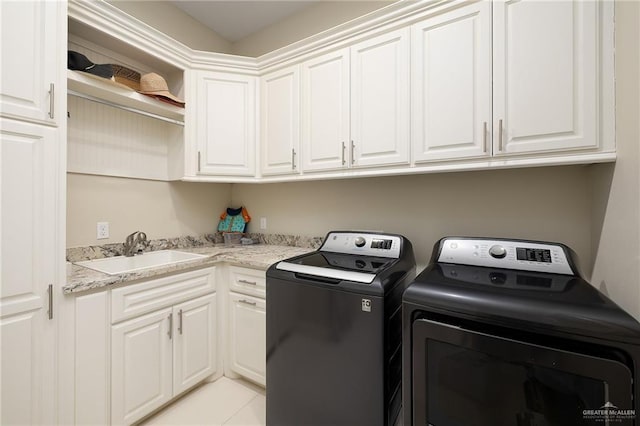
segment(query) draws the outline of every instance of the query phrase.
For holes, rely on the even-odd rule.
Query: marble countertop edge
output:
[[[213,266],[219,263],[225,263],[243,267],[265,270],[272,264],[285,259],[316,250],[312,248],[260,244],[255,245],[239,246],[216,245],[208,247],[186,248],[176,249],[180,251],[206,255],[207,257],[173,264],[139,270],[121,274],[111,275],[94,270],[68,262],[67,281],[63,288],[63,294],[75,294],[97,289],[108,289],[113,286],[124,283],[134,283],[140,280],[158,277],[162,275],[185,271],[191,269]]]

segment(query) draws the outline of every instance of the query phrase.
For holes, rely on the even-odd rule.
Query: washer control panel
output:
[[[322,251],[369,256],[392,258],[399,258],[402,240],[399,236],[360,232],[330,232],[319,251]]]
[[[458,238],[443,238],[438,262],[510,269],[558,274],[575,275],[571,267],[564,250],[560,245],[513,240],[466,239]]]

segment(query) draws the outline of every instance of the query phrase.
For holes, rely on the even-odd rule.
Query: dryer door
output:
[[[624,364],[615,361],[482,333],[425,319],[418,319],[413,324],[412,380],[413,384],[413,425],[451,426],[576,425],[607,424],[603,411],[609,408],[609,421],[616,419],[615,424],[633,425],[631,372]]]

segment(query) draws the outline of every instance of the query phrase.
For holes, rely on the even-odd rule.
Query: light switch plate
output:
[[[266,230],[267,228],[267,218],[265,217],[261,217],[260,220],[260,229],[262,230]]]

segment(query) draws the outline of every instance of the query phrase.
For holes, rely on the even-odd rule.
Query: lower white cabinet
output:
[[[265,300],[256,297],[230,292],[229,297],[229,360],[230,368],[233,372],[264,386],[266,382],[266,304]]]
[[[146,415],[215,372],[216,360],[215,352],[216,332],[216,294],[211,294],[113,325],[112,330],[112,419],[113,424],[130,424]]]
[[[233,377],[239,375],[263,386],[266,384],[266,303],[265,299],[266,291],[266,271],[234,266],[229,266],[228,320],[227,351],[227,362],[225,362],[225,374]]]
[[[186,302],[174,307],[173,313],[177,320],[173,352],[173,394],[177,395],[192,387],[203,379],[215,372],[217,359],[216,352],[217,331],[216,308],[217,299],[216,294],[207,296]]]
[[[172,396],[172,351],[174,344],[171,339],[173,328],[171,324],[172,309],[168,308],[122,323],[112,328],[112,424],[130,424],[170,400]]]

